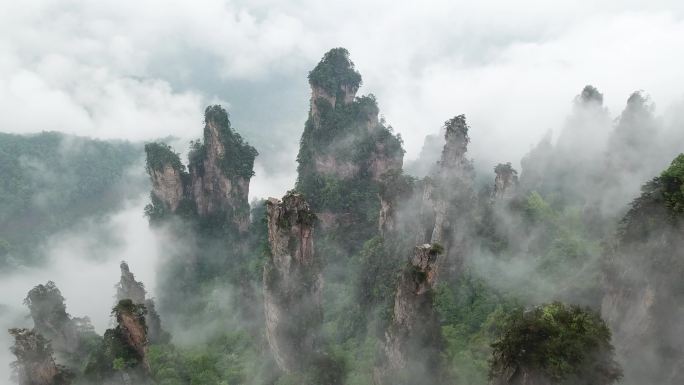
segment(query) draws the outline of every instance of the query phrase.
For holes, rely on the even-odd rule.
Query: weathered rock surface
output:
[[[10,349],[17,359],[12,365],[17,376],[19,385],[66,385],[71,383],[72,374],[63,367],[55,363],[52,348],[49,341],[40,334],[34,330],[20,329],[10,329],[10,334],[15,338],[15,343]]]
[[[322,281],[320,267],[314,253],[313,232],[314,214],[300,194],[289,192],[281,201],[271,197],[267,203],[268,233],[271,255],[263,271],[266,327],[268,341],[278,366],[286,372],[293,372],[305,367],[315,352],[317,345],[317,333],[322,321],[321,295]]]
[[[437,258],[442,251],[439,246],[426,244],[416,247],[407,265],[401,273],[395,296],[391,323],[385,335],[384,356],[381,365],[375,369],[376,384],[396,384],[399,378],[421,379],[427,383],[440,383],[442,372],[440,353],[444,345],[437,313],[433,306],[433,288],[435,283]]]
[[[121,336],[122,342],[136,352],[144,367],[148,370],[149,366],[147,355],[148,346],[147,329],[145,321],[145,310],[144,306],[135,304],[130,300],[121,300],[115,309],[117,325],[117,334]]]
[[[66,307],[64,303],[64,298],[54,282],[50,281],[43,285],[39,285],[30,290],[24,302],[29,307],[30,313],[34,323],[34,330],[49,340],[52,346],[58,354],[73,354],[77,352],[81,343],[77,328],[70,316],[66,311]]]
[[[422,183],[422,201],[420,212],[422,225],[418,229],[417,239],[419,243],[426,243],[439,244],[445,248],[445,255],[440,260],[436,269],[452,274],[457,272],[461,269],[470,246],[468,241],[473,229],[473,211],[476,201],[473,185],[474,174],[472,162],[466,158],[467,146],[469,142],[468,127],[464,115],[459,115],[445,122],[445,143],[436,172]]]
[[[121,273],[121,279],[117,286],[117,303],[123,300],[129,300],[135,305],[143,305],[145,308],[145,320],[149,341],[153,343],[160,342],[164,340],[166,334],[161,327],[161,320],[156,310],[155,304],[153,300],[146,297],[146,291],[142,282],[136,280],[127,263],[123,260],[120,265]]]
[[[681,277],[684,272],[684,224],[682,220],[681,193],[684,183],[684,154],[674,160],[669,168],[642,187],[642,195],[632,202],[631,208],[622,221],[616,241],[607,252],[603,262],[604,284],[604,295],[601,307],[602,315],[612,329],[617,356],[625,370],[625,383],[632,384],[655,383],[666,385],[674,385],[684,374],[681,364],[684,360],[684,288]]]
[[[340,247],[354,250],[360,246],[351,240],[355,231],[367,233],[376,230],[376,217],[367,213],[378,211],[377,196],[381,176],[386,173],[401,170],[403,162],[403,151],[400,138],[394,135],[379,117],[379,110],[375,97],[371,95],[358,97],[356,94],[361,84],[361,75],[356,71],[347,51],[342,48],[336,48],[326,53],[323,58],[309,74],[309,84],[311,88],[310,113],[302,135],[298,158],[298,176],[296,189],[306,195],[313,210],[327,222],[319,229],[324,233],[335,228],[348,237],[340,241]],[[358,201],[365,201],[365,207],[360,206]]]
[[[147,155],[147,169],[153,184],[152,194],[153,198],[152,207],[148,212],[154,212],[154,204],[164,205],[156,210],[175,213],[181,206],[202,218],[222,219],[231,224],[240,233],[245,233],[249,224],[249,182],[253,174],[254,160],[257,154],[256,150],[244,141],[241,136],[232,129],[227,113],[221,106],[215,105],[205,109],[205,123],[203,141],[193,142],[189,157],[188,174],[176,153],[167,145],[156,143],[147,144],[145,148]]]
[[[511,163],[504,164],[498,164],[495,168],[495,180],[494,184],[493,197],[498,200],[509,200],[515,195],[518,184],[518,180],[517,171],[511,167]]]
[[[172,212],[176,211],[184,195],[184,188],[182,178],[182,171],[174,168],[171,164],[164,164],[162,170],[152,170],[150,175],[152,182],[152,194],[164,204],[165,208]]]

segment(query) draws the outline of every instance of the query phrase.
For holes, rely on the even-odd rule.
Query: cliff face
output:
[[[433,307],[432,292],[435,283],[436,263],[439,254],[442,250],[436,245],[424,244],[415,248],[412,256],[401,274],[395,296],[391,323],[385,335],[384,355],[382,363],[376,370],[376,382],[382,384],[405,383],[398,380],[407,376],[417,381],[427,381],[427,383],[439,383],[442,375],[441,359],[440,355],[443,348],[443,340],[436,311]],[[408,383],[417,383],[410,379]]]
[[[682,220],[684,202],[681,192],[684,185],[684,155],[680,155],[661,175],[645,185],[641,196],[633,201],[631,208],[622,221],[617,241],[607,253],[604,263],[604,295],[602,305],[602,314],[613,330],[616,350],[625,370],[625,378],[634,384],[645,383],[674,384],[684,376],[684,370],[680,364],[684,358],[684,305],[684,286],[681,282],[681,277],[684,272],[684,226]]]
[[[241,136],[232,129],[227,113],[220,105],[206,107],[205,113],[205,123],[203,141],[192,142],[189,157],[188,174],[176,153],[167,145],[156,143],[147,144],[145,148],[147,155],[147,170],[153,183],[152,204],[145,210],[152,219],[160,217],[167,212],[173,214],[183,209],[182,214],[226,222],[239,233],[245,233],[249,224],[249,206],[248,202],[249,182],[253,174],[254,160],[257,154],[256,150],[244,141]]]
[[[146,158],[146,169],[152,183],[152,193],[151,191],[152,204],[150,207],[155,206],[161,212],[168,212],[175,213],[185,196],[185,183],[187,179],[187,175],[185,171],[185,167],[180,160],[179,155],[172,150],[170,146],[160,143],[149,143],[145,145]]]
[[[494,184],[493,197],[498,200],[508,200],[514,196],[518,185],[518,180],[517,171],[512,168],[511,163],[504,164],[498,164],[495,168],[495,180]]]
[[[356,71],[347,51],[340,47],[327,52],[321,61],[309,74],[309,83],[311,87],[311,102],[309,116],[301,139],[298,157],[298,176],[296,188],[308,198],[312,208],[320,217],[328,220],[323,229],[343,228],[342,234],[374,231],[376,217],[367,213],[379,211],[377,195],[382,174],[401,170],[403,159],[402,142],[379,118],[379,109],[373,95],[357,97],[356,93],[361,83],[361,75]],[[345,247],[352,243],[344,241]],[[360,202],[366,202],[364,207]]]
[[[144,306],[134,304],[129,300],[123,300],[118,303],[114,310],[118,324],[116,330],[121,342],[136,353],[144,368],[149,369],[149,364],[147,358],[148,341],[147,334],[147,327],[145,321],[145,317],[146,311]]]
[[[172,212],[176,211],[183,197],[184,193],[181,170],[176,169],[166,163],[161,170],[153,170],[151,175],[153,189],[152,192],[156,198],[162,201],[165,207]]]
[[[248,202],[249,182],[253,174],[253,164],[257,153],[255,149],[242,141],[241,137],[232,130],[226,111],[219,106],[210,106],[205,112],[204,144],[194,147],[190,156],[191,191],[199,216],[229,215],[241,233],[246,231],[249,223],[249,207]]]
[[[39,285],[30,290],[24,302],[29,308],[34,324],[35,331],[51,341],[52,345],[58,354],[73,354],[78,351],[81,343],[77,328],[70,316],[66,311],[66,307],[60,291],[51,280],[46,285]]]
[[[136,281],[133,273],[131,272],[127,263],[122,261],[120,265],[121,273],[120,283],[117,286],[117,303],[123,300],[130,300],[135,305],[144,305],[146,310],[145,315],[145,321],[148,332],[149,341],[154,343],[161,342],[165,339],[165,333],[161,326],[161,320],[158,314],[153,299],[146,299],[146,291],[142,282]]]
[[[281,201],[272,197],[267,203],[268,235],[271,255],[264,268],[263,276],[264,284],[264,298],[267,338],[274,356],[279,367],[286,372],[293,372],[305,367],[316,349],[316,336],[322,321],[321,297],[322,279],[319,265],[314,253],[313,234],[313,226],[315,216],[301,195],[290,192]]]
[[[72,375],[64,368],[56,364],[53,355],[52,348],[48,340],[34,330],[32,331],[25,329],[10,329],[10,334],[14,337],[15,341],[14,345],[10,349],[17,359],[13,364],[19,385],[65,385],[70,384]]]
[[[474,173],[471,161],[465,157],[469,141],[468,128],[464,115],[459,115],[445,122],[445,143],[437,170],[423,182],[422,191],[421,219],[422,225],[418,232],[417,239],[420,244],[426,242],[442,245],[446,251],[445,257],[440,260],[437,270],[441,270],[447,273],[454,273],[460,270],[469,249],[468,241],[473,230],[473,211],[476,201],[473,185]]]

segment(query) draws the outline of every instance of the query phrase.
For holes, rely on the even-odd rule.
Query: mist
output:
[[[97,220],[87,219],[77,224],[71,229],[51,235],[41,247],[47,258],[46,264],[36,267],[28,267],[0,277],[0,290],[3,294],[0,322],[4,330],[13,327],[33,327],[27,307],[22,303],[28,291],[38,284],[54,281],[66,300],[67,312],[74,317],[89,317],[96,331],[101,334],[112,325],[111,310],[115,303],[116,285],[119,278],[119,264],[124,259],[139,279],[144,282],[150,296],[154,297],[156,285],[156,270],[159,257],[155,234],[150,228],[142,213],[147,199],[147,193],[127,202],[122,210]],[[10,362],[15,360],[7,348],[13,344],[8,333],[1,333],[0,342],[4,347],[0,356],[0,383],[7,383],[10,375]]]
[[[227,332],[254,342],[240,365],[258,372],[274,381],[281,375],[270,358],[263,333],[262,273],[269,245],[262,199],[282,196],[295,187],[298,176],[298,154],[313,101],[307,75],[327,50],[345,46],[363,80],[356,96],[374,94],[382,123],[402,138],[404,175],[416,189],[396,207],[396,228],[411,234],[377,252],[376,226],[351,246],[339,241],[353,236],[321,228],[320,234],[324,302],[336,310],[318,326],[330,345],[337,343],[337,325],[371,331],[384,323],[395,294],[385,286],[376,289],[362,321],[343,318],[356,309],[358,276],[370,265],[392,280],[414,248],[414,232],[422,215],[422,183],[438,174],[446,136],[445,121],[463,113],[467,118],[469,140],[464,162],[472,162],[472,215],[476,220],[451,223],[473,225],[468,231],[450,229],[453,239],[465,239],[463,273],[488,289],[482,296],[506,310],[511,296],[524,307],[559,301],[601,309],[606,264],[626,241],[619,237],[623,222],[647,182],[660,175],[684,149],[684,5],[674,0],[655,2],[605,0],[584,4],[564,0],[552,3],[541,1],[464,3],[437,0],[423,5],[378,0],[325,4],[311,0],[280,2],[275,1],[209,0],[203,2],[46,0],[24,3],[0,0],[0,132],[31,136],[46,131],[68,134],[59,144],[60,159],[78,159],[90,138],[110,143],[129,143],[136,160],[100,195],[111,204],[92,214],[75,215],[73,221],[40,235],[35,260],[16,252],[0,232],[0,258],[9,255],[6,270],[0,270],[0,327],[33,327],[24,299],[32,287],[54,280],[72,317],[89,317],[98,335],[117,326],[112,314],[121,261],[126,261],[151,298],[164,297],[158,310],[175,344],[189,357],[199,345],[215,343]],[[153,188],[141,158],[144,143],[164,142],[189,166],[190,141],[202,137],[203,113],[209,104],[225,107],[233,130],[258,150],[251,179],[247,178],[251,216],[246,231],[224,239],[208,233],[209,224],[184,217],[159,226],[146,215]],[[31,198],[28,207],[48,212],[65,199],[65,185],[81,191],[79,175],[52,171],[49,162],[34,155],[19,156],[16,165],[41,188],[15,194]],[[510,198],[495,200],[495,166],[510,162],[520,179]],[[365,360],[348,346],[369,344],[371,332],[361,341],[339,345],[318,357],[336,357],[350,365]],[[11,336],[0,332],[0,383],[10,383]],[[649,345],[643,373],[661,364],[666,354]],[[358,136],[340,136],[325,150],[331,153],[350,147]],[[620,266],[631,284],[640,265],[631,259]],[[207,280],[189,288],[175,282],[195,275]],[[173,306],[197,306],[196,314],[183,318]],[[470,338],[463,346],[488,337],[445,328]],[[466,282],[454,279],[445,283],[456,294]],[[385,266],[371,265],[376,252],[389,260]],[[622,365],[634,363],[616,343]],[[205,255],[210,262],[195,271],[192,264]],[[369,213],[376,209],[374,201],[363,206]],[[667,320],[681,320],[680,308]],[[91,207],[76,203],[73,212]],[[225,266],[238,267],[221,277]],[[361,379],[361,368],[349,376]],[[200,298],[186,304],[186,295]]]

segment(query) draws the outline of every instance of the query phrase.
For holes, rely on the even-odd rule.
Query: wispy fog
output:
[[[120,275],[119,264],[121,260],[126,260],[137,279],[145,283],[150,296],[154,296],[156,279],[155,268],[159,256],[155,237],[142,213],[147,198],[146,194],[128,203],[123,210],[102,220],[88,220],[76,225],[75,229],[58,233],[51,236],[43,247],[49,260],[44,266],[24,269],[9,275],[4,274],[0,279],[0,291],[2,295],[0,302],[0,327],[5,331],[11,327],[33,327],[27,310],[22,303],[28,291],[36,285],[45,283],[50,280],[54,281],[66,300],[67,312],[76,317],[89,316],[96,330],[100,334],[110,326],[110,313],[114,303],[115,287]],[[13,344],[10,335],[3,331],[0,335],[0,384],[4,384],[9,376],[10,362],[14,360],[7,348]]]

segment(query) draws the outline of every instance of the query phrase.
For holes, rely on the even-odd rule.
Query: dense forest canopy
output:
[[[5,268],[34,264],[42,261],[42,255],[37,247],[52,233],[67,229],[80,219],[102,215],[120,207],[125,197],[134,196],[144,189],[145,183],[126,173],[133,165],[141,161],[141,146],[123,141],[103,141],[71,136],[55,132],[44,133],[27,136],[0,133],[0,247],[0,267]]]

